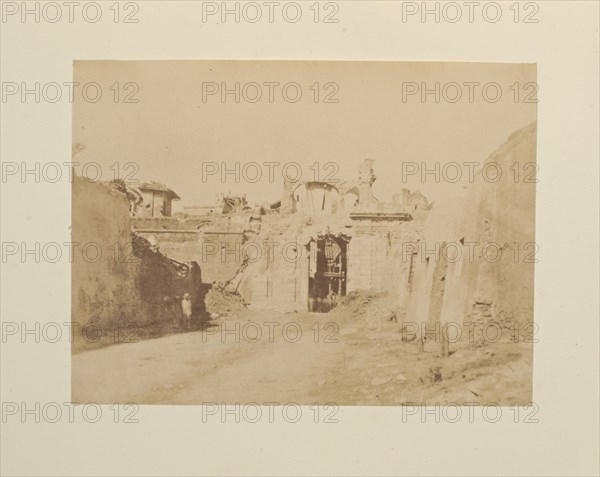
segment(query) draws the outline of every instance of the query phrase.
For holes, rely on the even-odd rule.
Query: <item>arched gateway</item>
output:
[[[348,254],[348,245],[350,237],[340,234],[336,236],[328,233],[324,235],[319,235],[307,243],[309,264],[308,271],[308,305],[309,311],[326,313],[336,306],[340,298],[346,295],[347,286]]]

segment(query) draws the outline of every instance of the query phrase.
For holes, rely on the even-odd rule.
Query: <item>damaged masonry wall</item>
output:
[[[75,175],[72,186],[72,241],[84,245],[89,244],[86,255],[75,253],[71,271],[72,289],[72,321],[80,324],[93,323],[107,324],[118,320],[122,317],[131,317],[137,314],[141,306],[141,299],[136,287],[139,265],[135,260],[125,260],[124,256],[132,253],[132,247],[127,248],[127,244],[131,244],[131,233],[129,213],[129,202],[124,194],[112,191],[100,183],[94,183]]]
[[[372,159],[360,163],[356,180],[335,184],[313,182],[299,183],[284,181],[284,191],[279,208],[254,210],[247,208],[227,214],[155,219],[133,219],[134,226],[142,236],[155,235],[166,255],[183,261],[195,260],[201,265],[204,283],[219,284],[240,294],[251,307],[286,311],[310,309],[315,288],[316,250],[323,245],[323,237],[331,237],[344,248],[343,290],[334,290],[342,296],[354,290],[387,291],[395,298],[398,317],[415,322],[461,322],[465,320],[505,317],[514,320],[532,321],[533,312],[533,261],[526,259],[534,253],[535,183],[525,181],[526,167],[535,164],[536,127],[534,123],[514,133],[486,161],[498,163],[504,173],[497,182],[484,181],[479,170],[465,199],[430,205],[423,195],[405,189],[394,195],[391,203],[380,202],[373,196],[372,185],[375,179]],[[481,253],[488,241],[501,247],[501,260],[492,261],[497,248],[489,248],[485,259]],[[523,175],[517,181],[509,171],[516,164]],[[454,260],[458,249],[461,259]]]
[[[462,323],[466,321],[491,320],[529,323],[533,321],[535,245],[535,181],[536,145],[536,122],[511,134],[507,141],[488,157],[485,163],[496,163],[503,172],[501,177],[495,182],[483,179],[479,169],[465,201],[448,202],[432,209],[424,229],[425,243],[414,256],[417,266],[415,287],[407,307],[406,320],[420,322]],[[511,168],[522,172],[518,178],[511,172]],[[423,253],[424,249],[431,251],[437,249],[437,253]]]
[[[199,267],[193,264],[178,263],[152,248],[150,242],[131,232],[130,203],[126,194],[111,184],[96,183],[74,175],[72,187],[72,239],[85,253],[74,253],[71,271],[72,295],[71,314],[73,322],[81,326],[92,323],[100,327],[104,332],[113,329],[117,324],[152,323],[180,311],[176,298],[188,291],[195,299],[195,303],[201,305],[201,279]],[[82,338],[80,333],[73,336],[77,339]]]
[[[371,195],[372,165],[368,160],[360,166],[358,181],[342,184],[336,189],[330,185],[320,188],[319,184],[286,184],[281,213],[258,216],[247,215],[236,236],[219,244],[220,250],[213,255],[202,257],[209,270],[216,270],[235,260],[242,265],[227,279],[219,278],[244,297],[246,302],[257,308],[265,307],[285,310],[306,309],[309,297],[310,257],[309,242],[325,234],[348,237],[346,294],[353,290],[389,291],[395,296],[398,315],[411,322],[461,322],[476,319],[502,319],[531,322],[533,318],[533,278],[535,243],[535,183],[525,178],[525,171],[530,171],[536,160],[536,123],[514,133],[486,160],[497,164],[504,173],[497,182],[484,180],[478,171],[465,201],[449,201],[432,207],[420,193],[404,190],[395,195],[391,204],[380,203]],[[256,249],[263,252],[259,259],[244,260],[244,250],[251,252]],[[202,238],[219,241],[216,229]],[[516,181],[510,168],[521,170],[522,176]],[[322,204],[323,214],[311,204]],[[315,191],[312,198],[306,194],[311,188]],[[253,220],[257,222],[253,228],[249,223]]]
[[[392,204],[379,203],[372,195],[371,186],[373,181],[372,160],[360,165],[358,181],[342,184],[337,187],[324,183],[285,183],[281,210],[275,213],[241,215],[245,223],[238,223],[237,234],[224,235],[223,223],[214,222],[201,233],[204,255],[202,259],[204,277],[214,277],[233,291],[239,292],[250,307],[276,309],[284,311],[312,309],[311,300],[318,302],[325,299],[327,291],[320,288],[315,275],[316,267],[317,243],[325,237],[334,237],[344,248],[343,277],[338,281],[343,284],[331,291],[333,295],[342,296],[354,290],[370,290],[398,292],[398,301],[405,299],[409,289],[410,263],[403,258],[403,244],[417,240],[420,236],[429,205],[423,196],[405,191],[395,197]],[[232,262],[239,264],[236,271],[224,280],[217,270],[230,269]]]

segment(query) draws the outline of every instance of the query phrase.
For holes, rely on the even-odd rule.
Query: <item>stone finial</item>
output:
[[[294,201],[293,197],[293,193],[299,182],[298,180],[285,176],[283,182],[283,194],[281,202],[280,211],[282,213],[291,213],[295,211]]]
[[[359,167],[359,178],[358,182],[359,194],[359,204],[363,205],[367,205],[375,202],[372,191],[372,185],[376,179],[373,169],[374,159],[365,159]]]

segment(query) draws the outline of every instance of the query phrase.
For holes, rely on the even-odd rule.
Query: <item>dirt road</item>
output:
[[[77,402],[120,402],[190,404],[205,402],[303,402],[326,398],[318,392],[319,386],[344,360],[338,326],[329,322],[323,314],[308,314],[304,315],[291,314],[272,316],[262,314],[241,320],[231,319],[205,331],[192,332],[132,343],[122,344],[74,355],[72,376],[73,400]]]
[[[338,405],[397,405],[405,403],[491,402],[486,396],[493,396],[495,403],[507,405],[530,402],[531,396],[531,345],[507,340],[488,346],[459,343],[453,345],[451,357],[440,358],[435,346],[420,353],[416,344],[404,342],[397,324],[379,321],[375,323],[352,323],[339,314],[294,313],[289,314],[247,312],[244,317],[230,318],[203,332],[191,332],[132,343],[120,344],[72,355],[72,398],[74,402],[161,404],[242,403],[296,403],[304,405],[334,403]]]

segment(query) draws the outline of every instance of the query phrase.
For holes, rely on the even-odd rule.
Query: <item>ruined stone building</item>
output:
[[[180,200],[180,197],[172,190],[163,184],[156,182],[149,182],[139,185],[138,190],[142,197],[142,203],[136,215],[144,217],[170,217],[172,213],[172,200]]]
[[[232,250],[239,249],[245,251],[245,261],[234,277],[229,278],[230,286],[234,288],[252,305],[289,310],[327,311],[339,299],[354,290],[374,290],[401,293],[400,283],[408,280],[410,263],[401,256],[403,243],[417,240],[422,230],[422,220],[429,206],[426,200],[414,202],[415,197],[407,191],[404,203],[386,204],[379,202],[373,197],[371,189],[374,178],[371,161],[367,160],[360,167],[358,180],[349,183],[335,184],[317,182],[293,183],[286,181],[280,213],[251,217],[256,224],[244,231],[239,244],[229,243],[215,254],[207,253],[204,259],[208,271],[213,268],[212,263],[226,261],[234,256]],[[205,229],[203,234],[204,250],[210,252],[216,230]],[[414,211],[419,213],[419,220],[415,219]]]
[[[136,237],[157,239],[161,253],[179,263],[198,262],[204,283],[218,285],[239,294],[250,307],[285,311],[304,310],[326,312],[352,291],[361,290],[388,292],[395,300],[397,316],[412,322],[462,322],[473,317],[499,319],[503,317],[530,322],[533,318],[533,270],[535,258],[528,247],[535,247],[535,183],[516,180],[506,173],[496,182],[484,181],[479,170],[465,200],[431,204],[420,192],[401,189],[387,202],[379,201],[371,192],[375,177],[373,160],[365,160],[359,165],[355,179],[340,183],[284,181],[282,197],[271,207],[250,207],[240,198],[229,200],[220,212],[170,217],[170,201],[178,196],[166,188],[146,189],[142,210],[151,196],[151,212],[130,218],[124,205],[116,222],[130,225]],[[514,165],[535,164],[536,127],[534,123],[512,134],[484,163],[495,162],[506,172]],[[127,270],[119,272],[126,279],[132,274]],[[163,211],[155,216],[158,203]],[[125,238],[126,233],[119,227],[118,233]]]
[[[177,311],[177,298],[187,292],[191,294],[197,306],[202,309],[202,288],[200,267],[192,261],[180,262],[169,257],[147,240],[132,232],[132,201],[137,201],[137,197],[129,195],[119,182],[97,183],[75,176],[72,185],[72,226],[71,231],[74,250],[71,271],[71,309],[72,321],[80,326],[90,323],[109,329],[117,324],[145,323],[166,318],[170,309]]]
[[[531,321],[533,311],[533,263],[524,262],[525,247],[534,246],[535,184],[516,181],[507,173],[496,183],[483,180],[479,170],[464,201],[431,204],[419,191],[399,190],[388,204],[373,197],[372,185],[375,180],[374,161],[366,160],[360,163],[355,180],[338,183],[284,181],[282,196],[275,209],[261,207],[226,211],[216,216],[193,216],[156,223],[146,219],[134,220],[135,226],[142,235],[155,234],[167,254],[179,260],[194,259],[200,264],[205,282],[221,284],[240,294],[251,307],[272,309],[326,311],[338,300],[354,290],[386,291],[397,298],[398,315],[414,321],[464,321],[468,316],[504,314]],[[516,163],[523,165],[535,163],[535,123],[516,132],[484,162],[495,162],[506,172]],[[501,259],[495,262],[483,254],[500,248]],[[514,261],[515,247],[521,249],[521,259]],[[486,248],[488,241],[495,246]]]

